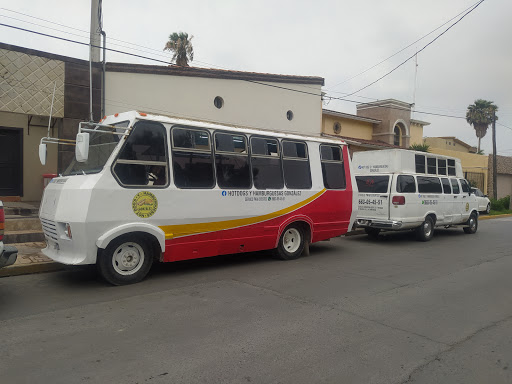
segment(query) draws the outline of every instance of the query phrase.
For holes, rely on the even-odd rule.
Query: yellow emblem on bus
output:
[[[136,194],[132,201],[132,208],[134,213],[138,216],[142,218],[147,218],[152,216],[156,212],[158,207],[158,203],[157,199],[153,193],[147,191],[143,191]]]
[[[469,203],[466,203],[466,205],[465,210],[468,211],[469,211]]]

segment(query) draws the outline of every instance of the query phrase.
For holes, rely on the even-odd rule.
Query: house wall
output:
[[[373,128],[373,123],[365,122],[336,116],[322,115],[322,132],[331,135],[337,135],[346,137],[363,139],[368,140],[372,140]],[[341,126],[341,131],[338,135],[334,131],[334,123],[339,122]]]
[[[461,161],[462,168],[464,173],[469,172],[483,175],[483,180],[482,191],[484,194],[488,194],[489,172],[489,160],[487,156],[480,155],[445,149],[437,148],[429,148],[429,152],[437,154],[459,158]]]
[[[58,149],[56,145],[48,145],[47,162],[44,166],[40,164],[38,153],[38,148],[41,138],[47,135],[47,127],[34,126],[28,127],[28,116],[23,114],[7,112],[0,112],[0,126],[11,128],[17,128],[23,131],[23,192],[22,201],[37,201],[41,199],[43,188],[43,174],[48,173],[57,173],[57,155]],[[31,124],[43,125],[44,121],[48,125],[48,118],[33,118]],[[58,128],[54,127],[55,133]],[[58,120],[58,124],[62,120]]]
[[[410,127],[410,145],[415,144],[423,144],[423,126],[421,125],[415,124],[411,124]]]
[[[427,137],[424,142],[433,148],[437,148],[454,151],[458,152],[462,152],[469,153],[469,148],[464,146],[459,143],[457,143],[452,139],[436,137]]]
[[[106,115],[132,110],[138,110],[175,116],[250,127],[318,135],[321,129],[322,119],[322,108],[320,96],[290,91],[241,80],[194,77],[108,71],[106,75]],[[284,83],[265,83],[271,85],[305,91],[304,85]],[[307,92],[321,94],[321,85],[308,85]],[[217,95],[224,99],[224,105],[220,110],[214,106],[214,100]],[[294,117],[290,122],[287,118],[287,110],[292,110]]]
[[[497,155],[497,199],[504,197],[508,195],[512,195],[512,157],[506,156],[501,156]],[[493,164],[493,155],[486,156],[484,157],[488,158],[490,172],[490,176],[488,182],[488,186],[489,196],[493,196],[493,176],[492,172]]]

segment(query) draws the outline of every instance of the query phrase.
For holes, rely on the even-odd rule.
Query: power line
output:
[[[450,19],[444,23],[428,33],[395,53],[372,66],[355,75],[332,86],[334,88],[351,80],[367,72],[376,67],[395,56],[422,40],[444,26],[468,10],[476,5],[478,3],[475,3]]]
[[[355,94],[365,89],[378,82],[389,75],[397,69],[416,56],[416,55],[424,50],[452,28],[457,24],[465,17],[470,13],[476,9],[484,0],[480,0],[479,2],[468,11],[454,23],[451,25],[444,31],[424,46],[424,47],[417,51],[411,56],[401,63],[385,74],[369,84],[351,93],[346,94],[345,96],[350,96]]]

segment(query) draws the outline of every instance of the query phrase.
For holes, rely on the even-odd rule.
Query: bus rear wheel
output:
[[[121,236],[113,240],[98,257],[97,264],[98,269],[102,277],[108,282],[114,285],[124,285],[136,283],[140,281],[146,276],[150,269],[153,261],[153,256],[147,243],[140,237],[132,235]]]
[[[302,226],[298,224],[291,224],[284,230],[280,237],[277,249],[276,256],[283,260],[293,260],[299,258],[303,252],[305,245],[305,235],[304,230]]]

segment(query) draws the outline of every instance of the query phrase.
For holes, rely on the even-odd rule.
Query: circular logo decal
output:
[[[158,207],[158,203],[157,199],[153,193],[147,191],[143,191],[136,194],[132,201],[132,208],[134,213],[138,216],[142,218],[147,218],[152,216],[156,212]]]
[[[466,205],[465,210],[468,211],[469,211],[469,203],[466,203]]]

